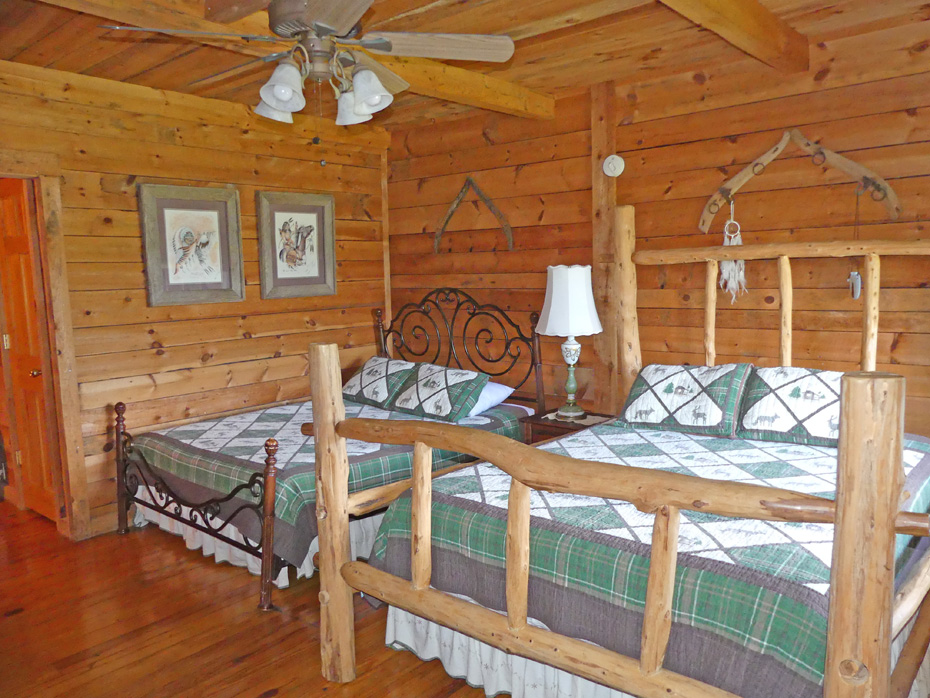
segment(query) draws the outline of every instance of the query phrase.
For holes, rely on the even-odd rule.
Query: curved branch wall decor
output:
[[[845,172],[853,177],[864,190],[871,191],[872,199],[883,203],[891,220],[897,220],[902,210],[897,195],[887,181],[869,169],[808,139],[797,129],[785,131],[779,142],[722,185],[710,198],[704,208],[698,226],[702,232],[707,233],[717,212],[728,202],[737,191],[756,175],[762,174],[767,166],[781,154],[790,142],[796,145],[811,156],[813,163],[818,166],[825,164]]]
[[[435,235],[434,242],[434,252],[439,253],[439,246],[441,238],[450,220],[470,189],[474,191],[478,197],[496,217],[508,242],[508,250],[513,250],[513,234],[512,229],[506,217],[486,194],[480,188],[473,178],[468,175],[462,188],[445,215]]]

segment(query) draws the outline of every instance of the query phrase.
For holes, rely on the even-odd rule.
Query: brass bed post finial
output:
[[[384,322],[382,309],[376,308],[374,312],[375,319],[378,332],[377,336],[379,352],[379,355],[383,357],[388,357],[386,344]]]
[[[128,512],[129,502],[126,489],[126,456],[124,450],[125,422],[125,416],[126,405],[122,402],[117,402],[114,407],[116,415],[115,424],[115,454],[116,462],[118,533],[123,534],[128,533]]]
[[[532,347],[534,368],[536,387],[536,406],[537,414],[546,414],[546,409],[545,392],[542,371],[541,349],[539,335],[537,331],[537,327],[540,317],[539,312],[533,311],[530,315]]]
[[[264,473],[263,494],[263,514],[262,529],[260,609],[266,611],[275,610],[271,600],[272,590],[272,579],[274,564],[274,532],[277,462],[276,455],[279,445],[276,439],[268,438],[263,446],[266,453]]]

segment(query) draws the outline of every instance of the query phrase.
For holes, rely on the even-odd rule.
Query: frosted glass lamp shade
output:
[[[306,103],[303,91],[303,77],[297,65],[292,60],[283,60],[278,65],[269,79],[260,90],[261,99],[271,107],[280,111],[297,112],[303,109]]]
[[[358,113],[355,109],[356,100],[354,91],[342,93],[338,99],[338,109],[335,124],[344,126],[362,123],[372,119],[371,113]]]
[[[573,337],[599,334],[602,330],[594,302],[591,277],[591,267],[587,265],[560,266],[548,266],[547,286],[544,304],[536,329],[539,334],[548,336]]]
[[[293,123],[293,118],[290,112],[276,109],[262,100],[254,109],[255,113],[263,117],[273,120],[285,123]]]
[[[356,114],[372,114],[387,108],[393,101],[393,96],[384,87],[373,71],[366,69],[360,69],[353,76],[353,91],[355,95],[354,110]]]

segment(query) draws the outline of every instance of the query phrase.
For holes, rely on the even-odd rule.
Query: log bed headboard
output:
[[[535,376],[535,399],[523,396],[526,401],[534,400],[537,412],[545,412],[545,404],[539,342],[536,326],[539,316],[536,312],[530,314],[531,331],[529,335],[501,308],[492,304],[482,304],[462,289],[444,287],[429,291],[418,303],[405,303],[395,314],[389,325],[385,328],[382,310],[375,311],[378,334],[379,354],[411,361],[431,363],[481,372],[496,378],[506,377],[507,384],[519,391]]]

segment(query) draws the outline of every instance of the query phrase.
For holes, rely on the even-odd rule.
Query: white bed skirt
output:
[[[144,506],[136,506],[132,525],[139,527],[152,523],[173,534],[183,537],[189,550],[202,550],[204,556],[212,556],[217,564],[225,562],[238,567],[246,567],[252,575],[261,576],[261,559],[210,536],[186,524]],[[352,559],[369,557],[384,512],[381,512],[350,521],[350,538]],[[306,558],[297,569],[297,579],[312,576],[316,570],[312,561],[313,557],[319,550],[319,539],[314,537]],[[285,566],[274,581],[275,587],[288,588],[288,571]],[[238,542],[243,542],[244,538],[237,529],[231,526],[223,530],[224,534]],[[137,489],[137,497],[152,502],[151,498],[144,486]],[[182,516],[188,516],[190,509],[182,506]]]
[[[419,617],[395,607],[389,607],[386,631],[386,644],[395,649],[407,649],[425,661],[439,659],[447,673],[452,677],[465,679],[471,686],[482,688],[487,696],[510,694],[517,698],[637,698],[626,693],[611,689],[544,664],[510,654],[463,634]],[[926,698],[930,693],[930,662],[926,656],[908,698]],[[892,645],[892,656],[895,663],[913,623],[913,619]]]

